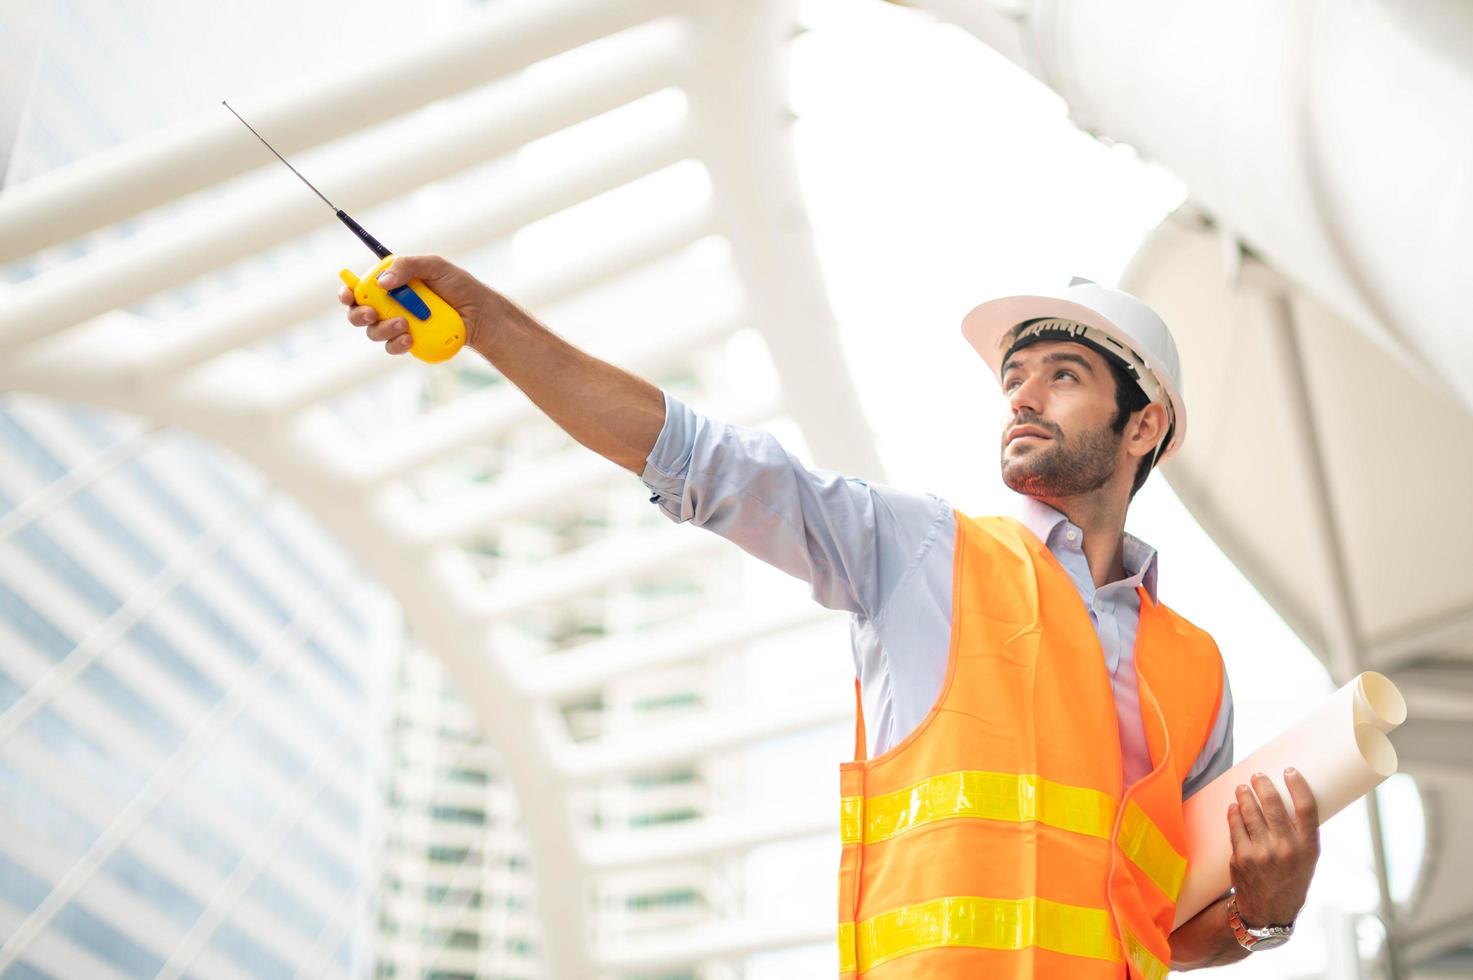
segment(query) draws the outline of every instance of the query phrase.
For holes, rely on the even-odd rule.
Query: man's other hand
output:
[[[1260,773],[1254,775],[1251,788],[1245,784],[1236,789],[1237,802],[1229,806],[1228,819],[1233,853],[1229,863],[1231,879],[1236,892],[1238,910],[1245,924],[1254,928],[1292,923],[1302,909],[1319,855],[1319,821],[1316,801],[1303,775],[1293,768],[1285,770],[1284,779],[1293,803],[1292,815],[1271,779]]]

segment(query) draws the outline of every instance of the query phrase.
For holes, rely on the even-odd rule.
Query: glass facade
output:
[[[382,710],[394,646],[392,626],[372,607],[376,592],[296,506],[269,493],[249,469],[194,439],[169,434],[139,439],[133,420],[18,395],[0,399],[0,765],[0,810],[7,825],[0,848],[0,896],[10,932],[27,922],[42,926],[49,943],[29,947],[15,967],[52,973],[42,949],[67,944],[67,958],[98,964],[99,975],[155,976],[188,936],[200,949],[191,961],[170,966],[209,974],[289,977],[317,943],[344,974],[370,956],[367,909],[346,922],[337,914],[345,897],[376,888],[368,830],[381,819],[381,747],[363,722]],[[125,441],[137,449],[126,461],[60,499],[50,492],[93,458]]]

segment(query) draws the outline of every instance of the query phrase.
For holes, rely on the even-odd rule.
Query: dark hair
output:
[[[1100,351],[1102,358],[1110,368],[1115,381],[1116,414],[1109,425],[1116,435],[1122,434],[1130,415],[1145,408],[1150,402],[1145,392],[1127,372],[1111,357]],[[1154,453],[1141,458],[1130,492],[1131,499],[1147,479],[1151,470]],[[1030,321],[1019,324],[1010,330],[1004,339],[1009,355],[1015,348],[1009,345]],[[1063,339],[1099,350],[1096,346],[1079,338],[1069,337]],[[1055,339],[1041,336],[1024,341],[1023,347],[1039,340]]]
[[[1116,414],[1110,423],[1112,431],[1118,435],[1122,434],[1129,417],[1133,413],[1146,407],[1150,402],[1144,391],[1126,371],[1111,359],[1107,357],[1103,359],[1109,364],[1116,386]],[[1149,477],[1154,453],[1141,457],[1130,492],[1131,499]]]

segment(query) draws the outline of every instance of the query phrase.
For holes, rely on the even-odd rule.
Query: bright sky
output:
[[[799,167],[818,246],[849,361],[893,484],[940,494],[968,511],[983,512],[1006,506],[995,446],[1003,409],[995,384],[960,335],[959,322],[969,308],[996,295],[1062,287],[1075,274],[1113,285],[1147,232],[1186,197],[1183,184],[1123,146],[1108,147],[1071,126],[1064,102],[968,34],[920,13],[877,2],[810,0],[801,7],[809,31],[795,43],[792,76]],[[1213,634],[1226,657],[1237,706],[1236,747],[1240,759],[1304,710],[1304,691],[1330,692],[1327,672],[1215,546],[1157,474],[1138,494],[1129,518],[1130,530],[1159,549],[1162,599]],[[1376,892],[1363,811],[1357,807],[1326,825],[1321,860],[1297,941],[1217,975],[1265,977],[1320,975],[1326,970],[1325,909],[1373,910]],[[1420,805],[1408,781],[1397,776],[1382,791],[1391,840],[1394,894],[1408,893],[1422,848]],[[1185,392],[1190,407],[1192,365],[1186,364]]]

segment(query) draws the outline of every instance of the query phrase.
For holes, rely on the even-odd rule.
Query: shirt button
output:
[[[1076,541],[1079,533],[1074,530],[1070,530],[1066,532],[1066,540],[1072,543]]]

